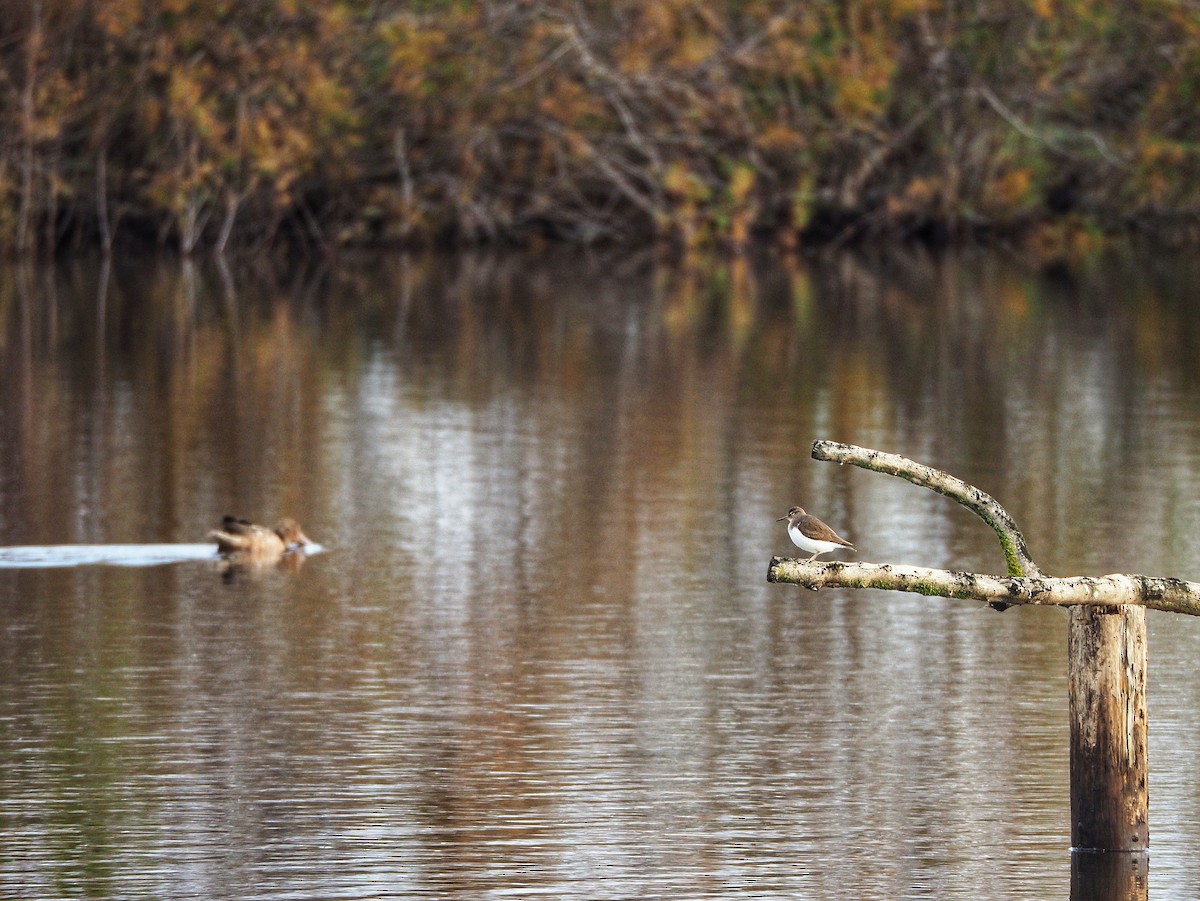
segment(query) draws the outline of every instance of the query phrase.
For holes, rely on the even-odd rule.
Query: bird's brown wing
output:
[[[805,515],[799,521],[798,526],[801,532],[813,540],[830,542],[849,548],[854,547],[851,543],[843,539],[826,524],[815,516]]]

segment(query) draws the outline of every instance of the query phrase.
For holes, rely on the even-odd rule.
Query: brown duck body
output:
[[[262,556],[278,556],[311,543],[302,531],[297,521],[290,518],[281,519],[274,530],[228,515],[223,518],[221,529],[211,531],[208,537],[216,541],[220,553]]]

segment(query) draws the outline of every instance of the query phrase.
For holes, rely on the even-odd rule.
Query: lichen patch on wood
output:
[[[1115,609],[1125,604],[1190,615],[1200,615],[1200,584],[1177,579],[1161,579],[1129,574],[1113,574],[1095,577],[1012,577],[893,564],[879,564],[862,561],[842,562],[807,561],[796,558],[773,557],[768,572],[768,582],[796,584],[814,590],[825,588],[847,588],[901,591],[986,603],[1002,602],[1009,605],[1068,606],[1080,605]]]

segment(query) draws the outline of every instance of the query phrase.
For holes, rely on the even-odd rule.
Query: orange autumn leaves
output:
[[[499,240],[664,241],[688,247],[743,244],[762,236],[789,242],[881,235],[1039,234],[1063,221],[1093,231],[1129,224],[1179,221],[1200,211],[1200,121],[1192,113],[1200,88],[1200,18],[1175,2],[1117,5],[1090,0],[953,5],[927,0],[832,3],[524,0],[504,5],[438,0],[389,4],[344,0],[155,0],[22,0],[0,26],[0,248],[43,251],[107,240],[151,240],[192,252],[206,247]]]

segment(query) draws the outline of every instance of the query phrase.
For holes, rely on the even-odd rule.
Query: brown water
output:
[[[892,478],[810,460],[812,438],[832,438],[896,451],[970,479],[1009,506],[1044,571],[1059,574],[1135,571],[1200,579],[1200,267],[1138,255],[1051,280],[994,255],[939,261],[903,254],[885,260],[739,261],[680,267],[614,258],[360,258],[321,270],[148,263],[10,269],[0,276],[0,545],[199,543],[226,511],[265,520],[295,514],[327,551],[284,568],[226,572],[209,558],[154,565],[0,568],[0,897],[197,898],[1066,898],[1070,885],[1064,614],[882,593],[809,592],[764,583],[770,555],[793,552],[777,516],[801,502],[859,545],[861,559],[1000,571],[1004,564],[990,531],[956,504]],[[1200,835],[1199,621],[1151,613],[1151,897],[1200,896],[1194,847]]]

